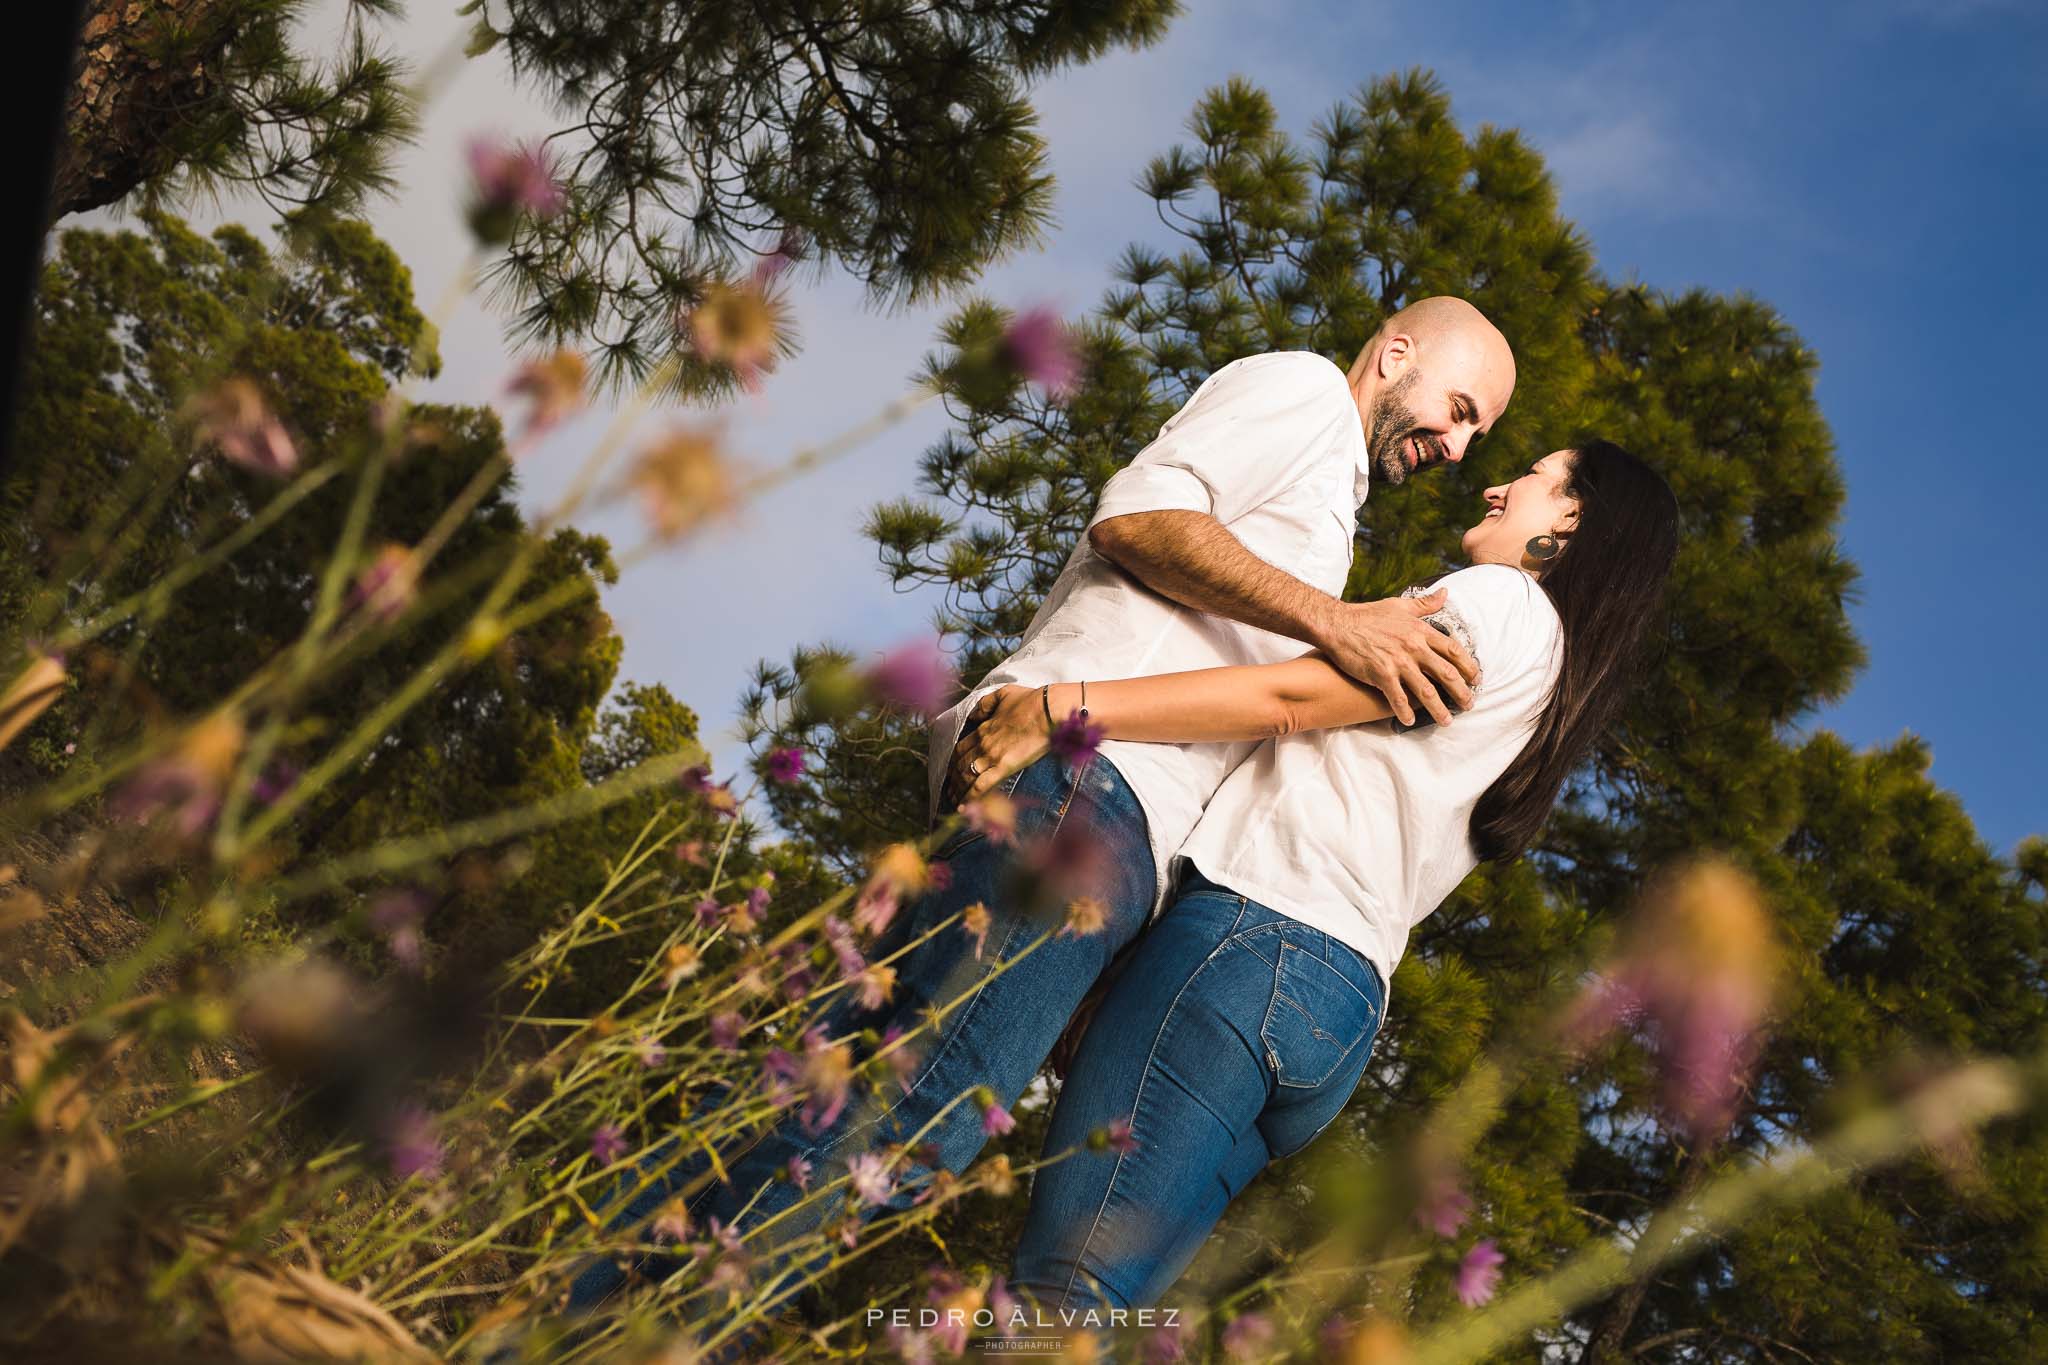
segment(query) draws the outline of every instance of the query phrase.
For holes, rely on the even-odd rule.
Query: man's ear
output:
[[[1392,379],[1400,374],[1415,359],[1415,342],[1413,337],[1405,333],[1396,333],[1381,345],[1376,363],[1379,376],[1382,380]]]

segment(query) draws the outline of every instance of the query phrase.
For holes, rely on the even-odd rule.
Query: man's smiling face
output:
[[[1369,466],[1375,483],[1397,486],[1419,470],[1459,461],[1505,410],[1514,388],[1514,361],[1504,337],[1472,309],[1468,316],[1455,315],[1448,325],[1416,329],[1421,335],[1398,333],[1384,340],[1376,363],[1380,380],[1364,414]]]

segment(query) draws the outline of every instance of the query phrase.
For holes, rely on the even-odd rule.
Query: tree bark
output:
[[[1621,1346],[1656,1274],[1648,1269],[1630,1281],[1610,1299],[1580,1359],[1580,1365],[1617,1365],[1626,1355]],[[1680,1174],[1667,1208],[1674,1208],[1688,1201],[1704,1181],[1708,1168],[1708,1148],[1693,1148],[1683,1157]],[[1646,1231],[1639,1255],[1658,1256],[1681,1229],[1677,1224],[1660,1225],[1655,1217]]]
[[[221,20],[240,0],[89,0],[64,107],[64,127],[45,224],[120,200],[154,173],[170,168],[167,143],[213,93],[218,59],[236,35],[236,25]],[[208,35],[205,44],[170,64],[149,52],[170,24]]]

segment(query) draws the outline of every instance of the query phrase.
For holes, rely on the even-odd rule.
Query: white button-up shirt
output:
[[[1293,734],[1265,742],[1222,783],[1181,851],[1206,877],[1271,909],[1321,929],[1371,959],[1388,989],[1412,928],[1432,913],[1478,863],[1468,824],[1479,799],[1531,740],[1562,666],[1563,626],[1547,594],[1532,576],[1510,565],[1481,564],[1454,572],[1432,586],[1447,589],[1447,605],[1427,619],[1441,622],[1480,666],[1471,705],[1446,726],[1424,725],[1401,733],[1391,720]]]
[[[1315,352],[1288,351],[1249,356],[1218,369],[1161,429],[1157,438],[1106,483],[1091,523],[1131,513],[1180,508],[1212,514],[1258,558],[1333,596],[1342,592],[1352,555],[1357,511],[1366,497],[1368,469],[1363,427],[1345,372]],[[1012,655],[992,670],[972,693],[932,723],[929,757],[930,801],[935,813],[950,757],[970,708],[981,695],[1002,685],[1119,679],[1219,666],[1277,662],[1306,652],[1303,642],[1181,606],[1149,589],[1094,551],[1083,534]],[[1165,744],[1106,741],[1099,751],[1125,778],[1145,811],[1157,882],[1156,910],[1163,899],[1170,860],[1223,780],[1255,748],[1254,742]]]

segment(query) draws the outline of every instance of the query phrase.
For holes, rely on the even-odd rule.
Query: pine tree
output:
[[[1469,297],[1498,322],[1518,354],[1519,388],[1498,429],[1461,464],[1370,498],[1346,595],[1377,599],[1449,566],[1484,486],[1535,455],[1597,434],[1655,463],[1678,492],[1685,524],[1667,619],[1624,714],[1574,778],[1537,848],[1513,865],[1480,868],[1412,937],[1366,1083],[1315,1159],[1388,1152],[1491,1044],[1536,1030],[1653,871],[1687,850],[1721,849],[1765,885],[1793,954],[1795,981],[1750,1092],[1720,1146],[1696,1146],[1662,1116],[1650,1054],[1631,1043],[1538,1070],[1516,1089],[1474,1158],[1475,1227],[1506,1251],[1509,1278],[1543,1271],[1589,1238],[1629,1230],[1713,1173],[1822,1132],[1854,1095],[1910,1085],[1914,1051],[2028,1051],[2042,1043],[2042,844],[2003,864],[1931,781],[1916,741],[1858,755],[1828,733],[1795,745],[1786,728],[1847,691],[1864,657],[1845,614],[1857,577],[1836,541],[1844,484],[1812,387],[1817,360],[1788,324],[1759,300],[1608,284],[1557,203],[1541,159],[1510,130],[1459,131],[1441,87],[1418,72],[1374,82],[1320,120],[1307,150],[1279,129],[1264,94],[1238,80],[1204,98],[1189,125],[1194,142],[1153,161],[1143,187],[1186,243],[1176,255],[1132,245],[1086,331],[1087,384],[1061,407],[1022,389],[979,386],[959,360],[1003,323],[998,309],[974,303],[951,318],[932,366],[957,426],[924,456],[918,498],[877,508],[869,527],[893,581],[941,588],[939,624],[971,680],[1012,648],[1080,532],[1100,486],[1214,368],[1256,350],[1310,348],[1346,366],[1380,320],[1411,299],[1441,292]],[[2032,1358],[2043,1354],[2043,1148],[2035,1125],[2013,1124],[1984,1136],[1979,1178],[1953,1154],[1870,1175],[1798,1218],[1761,1223],[1587,1309],[1502,1359],[1920,1360]],[[874,712],[840,725],[804,691],[817,662],[802,654],[752,696],[758,744],[802,742],[818,752],[805,786],[779,798],[823,855],[845,864],[922,824],[924,733],[908,719]],[[1285,1253],[1229,1219],[1211,1249],[1211,1269]],[[1417,1279],[1421,1316],[1457,1311],[1442,1265]],[[1284,1166],[1261,1183],[1272,1198],[1296,1198]]]
[[[518,305],[517,329],[524,339],[592,344],[605,383],[637,381],[674,349],[675,318],[736,266],[780,247],[817,266],[843,266],[879,300],[933,298],[1040,237],[1053,190],[1025,84],[1116,47],[1154,43],[1179,9],[1174,0],[1124,0],[1087,6],[1052,0],[935,3],[639,3],[635,0],[469,0],[481,44],[502,43],[516,74],[544,90],[577,119],[550,138],[571,203],[562,216],[521,229],[492,278]]]
[[[147,209],[248,188],[284,217],[337,217],[359,212],[367,196],[391,189],[390,158],[416,127],[403,67],[373,47],[365,20],[398,13],[398,0],[352,0],[340,52],[328,63],[293,46],[292,33],[309,0],[87,0],[73,82],[64,104],[65,131],[45,222],[117,202],[139,191]]]
[[[290,486],[234,465],[197,443],[181,413],[188,400],[228,375],[256,376],[293,434],[307,472],[338,462],[343,469],[230,559],[171,598],[160,614],[142,614],[102,636],[72,663],[85,684],[39,721],[26,747],[52,766],[100,761],[156,715],[188,716],[216,702],[304,631],[321,569],[340,538],[356,467],[369,455],[374,407],[401,375],[439,368],[429,328],[413,302],[410,273],[362,223],[334,223],[310,255],[275,255],[244,229],[226,225],[205,240],[173,217],[150,214],[144,233],[66,231],[41,287],[17,446],[22,456],[0,487],[6,515],[0,564],[0,624],[17,640],[49,584],[64,585],[59,619],[81,621],[138,591],[265,509]],[[605,540],[563,528],[547,537],[520,600],[570,581],[581,584],[575,603],[508,638],[493,654],[440,688],[357,766],[319,793],[290,825],[290,836],[307,856],[329,855],[536,799],[581,783],[584,752],[622,646],[596,595],[616,574]],[[508,480],[498,483],[455,530],[439,562],[455,592],[410,616],[385,645],[307,700],[312,725],[278,759],[307,765],[427,660],[488,587],[481,575],[531,539]],[[365,552],[418,544],[459,490],[505,450],[498,416],[487,409],[418,404],[409,410],[410,449],[386,469],[364,539]],[[121,528],[113,559],[80,554],[111,516]],[[63,755],[58,736],[72,737],[80,753]]]

